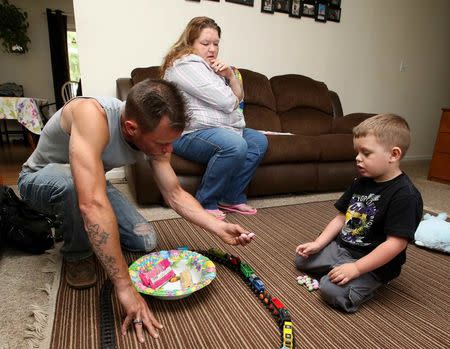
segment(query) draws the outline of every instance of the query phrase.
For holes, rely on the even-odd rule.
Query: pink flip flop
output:
[[[245,210],[242,208],[249,205],[242,203],[244,204],[228,205],[219,204],[218,207],[224,211],[230,212],[234,212],[239,213],[245,215],[253,215],[257,213],[257,209],[253,208],[250,210]]]
[[[205,211],[214,216],[216,219],[223,220],[225,219],[226,215],[225,213],[218,209],[213,210],[209,209],[205,209]]]

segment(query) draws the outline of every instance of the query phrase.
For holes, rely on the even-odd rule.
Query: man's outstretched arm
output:
[[[197,200],[190,194],[183,190],[170,164],[170,153],[162,156],[154,156],[150,162],[151,167],[152,166],[154,178],[159,188],[167,203],[179,214],[191,222],[196,224],[217,235],[224,242],[231,245],[245,245],[252,241],[253,235],[238,225],[224,222],[218,220],[204,210]]]

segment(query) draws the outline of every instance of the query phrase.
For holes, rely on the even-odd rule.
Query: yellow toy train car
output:
[[[293,326],[291,321],[286,321],[283,323],[282,336],[282,344],[281,349],[292,349],[295,347],[294,346]]]

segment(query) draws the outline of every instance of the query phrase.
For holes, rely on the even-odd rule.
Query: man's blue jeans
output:
[[[62,223],[60,228],[63,234],[64,243],[61,251],[65,259],[69,261],[75,261],[89,257],[92,253],[90,242],[84,228],[84,223],[79,209],[77,197],[69,165],[59,164],[50,164],[36,172],[30,172],[22,171],[19,176],[18,185],[21,197],[33,208],[41,212],[57,216]],[[116,216],[119,229],[121,245],[128,250],[149,252],[156,247],[156,233],[151,225],[135,208],[111,183],[107,182],[106,188],[108,197]]]
[[[173,143],[174,153],[189,160],[207,165],[206,169],[196,195],[197,199],[205,209],[217,209],[217,203],[234,204],[247,203],[245,191],[267,149],[268,143],[266,136],[260,132],[252,129],[244,128],[242,137],[236,132],[223,128],[209,128],[186,134]]]

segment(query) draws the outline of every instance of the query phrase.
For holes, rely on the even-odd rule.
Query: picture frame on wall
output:
[[[330,7],[340,8],[341,6],[341,0],[329,0]]]
[[[224,1],[228,2],[244,5],[253,7],[254,5],[254,0],[226,0]]]
[[[261,0],[261,12],[268,13],[274,14],[274,1],[272,0]]]
[[[289,17],[300,18],[302,15],[302,1],[300,0],[290,0],[289,3]]]
[[[328,17],[327,17],[329,21],[336,22],[340,22],[341,12],[341,8],[329,8],[328,11]]]
[[[315,16],[315,10],[316,10],[314,1],[303,1],[302,6],[302,15],[306,17],[310,17],[314,18]]]
[[[274,4],[274,11],[276,12],[287,13],[288,15],[289,11],[290,0],[273,0]]]
[[[321,22],[325,22],[327,21],[328,13],[328,3],[324,1],[318,1],[315,6],[315,20]]]

